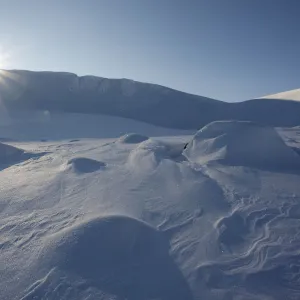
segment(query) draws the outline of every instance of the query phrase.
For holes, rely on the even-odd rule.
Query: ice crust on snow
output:
[[[192,140],[187,146],[184,152],[186,157],[191,161],[203,164],[215,161],[221,163],[231,165],[237,165],[262,168],[283,169],[288,169],[299,168],[300,164],[299,156],[291,148],[286,145],[274,128],[250,122],[236,121],[218,121],[209,124],[198,131]]]

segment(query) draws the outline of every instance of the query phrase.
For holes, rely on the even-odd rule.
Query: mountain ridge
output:
[[[178,91],[164,86],[136,81],[128,79],[109,79],[90,75],[82,76],[66,72],[12,70],[10,71],[2,71],[2,78],[0,82],[0,96],[5,108],[9,113],[18,110],[39,110],[53,112],[66,112],[92,114],[103,114],[128,118],[164,127],[188,130],[196,130],[211,122],[219,120],[236,120],[257,122],[266,125],[281,127],[288,127],[300,125],[300,103],[295,101],[283,101],[276,99],[269,99],[265,102],[260,99],[254,99],[241,102],[231,103]]]

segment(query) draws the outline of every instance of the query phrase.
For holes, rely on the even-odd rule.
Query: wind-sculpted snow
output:
[[[9,144],[0,143],[0,163],[3,163],[14,160],[20,160],[24,153],[24,151],[15,147],[8,145]]]
[[[148,137],[138,134],[130,133],[125,135],[121,137],[120,137],[118,141],[122,143],[135,144],[140,143],[144,141],[148,140]]]
[[[145,223],[133,218],[121,215],[112,215],[92,219],[71,227],[56,235],[50,237],[40,255],[39,267],[46,266],[49,270],[54,269],[56,273],[70,274],[78,280],[82,280],[82,289],[89,286],[94,287],[108,294],[116,295],[122,299],[157,299],[176,300],[191,299],[190,291],[181,274],[169,255],[169,243],[165,236],[159,231]],[[47,290],[51,281],[43,280],[32,287],[24,299],[34,299]],[[67,288],[62,285],[60,289],[60,298],[67,292]]]
[[[15,164],[20,163],[27,160],[31,158],[37,158],[43,155],[45,153],[39,152],[41,153],[33,153],[27,152],[22,149],[6,144],[0,142],[0,170],[7,168]]]
[[[260,125],[251,122],[231,121],[219,121],[211,123],[204,127],[195,135],[193,139],[188,145],[185,154],[189,160],[203,164],[215,161],[224,164],[246,166],[267,169],[285,170],[289,169],[300,170],[300,160],[298,155],[290,148],[286,145],[274,128]]]
[[[182,143],[178,144],[164,143],[165,142],[149,139],[139,144],[134,150],[132,150],[129,156],[128,163],[130,165],[134,168],[138,165],[142,169],[148,165],[148,167],[154,166],[158,164],[164,159],[181,160],[186,158],[182,156],[183,145]]]
[[[105,163],[95,160],[83,157],[77,157],[70,160],[69,160],[67,164],[76,172],[81,173],[89,173],[97,171],[100,169],[103,169],[106,165]]]
[[[207,125],[193,137],[186,136],[150,138],[138,143],[122,143],[117,139],[82,139],[71,142],[72,137],[62,141],[53,141],[50,136],[48,142],[10,142],[11,146],[28,153],[46,153],[8,166],[0,171],[0,300],[60,299],[69,300],[97,299],[106,300],[265,300],[300,299],[300,191],[298,165],[299,154],[294,149],[299,149],[300,128],[279,130],[246,122],[218,122]]]
[[[240,299],[298,299],[300,296],[300,280],[299,276],[300,266],[300,259],[299,252],[300,242],[298,234],[300,227],[299,219],[294,219],[290,214],[288,208],[294,205],[288,202],[282,202],[280,207],[276,207],[277,201],[274,201],[274,204],[264,208],[261,203],[253,203],[238,210],[223,218],[217,223],[216,228],[219,236],[217,241],[222,249],[223,255],[214,262],[204,263],[198,266],[195,277],[195,285],[207,289],[209,295],[213,291],[223,295],[229,299],[236,297]],[[293,201],[299,201],[299,199]]]

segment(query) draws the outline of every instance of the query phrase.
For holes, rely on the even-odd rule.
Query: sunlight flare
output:
[[[0,69],[2,69],[8,67],[8,64],[11,57],[9,53],[10,52],[5,51],[0,45]]]

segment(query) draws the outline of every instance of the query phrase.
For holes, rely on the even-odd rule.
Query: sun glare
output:
[[[6,68],[8,66],[8,62],[10,57],[9,53],[4,51],[3,50],[0,45],[0,69]]]
[[[5,66],[4,65],[4,61],[1,55],[0,56],[0,69],[4,68]]]

